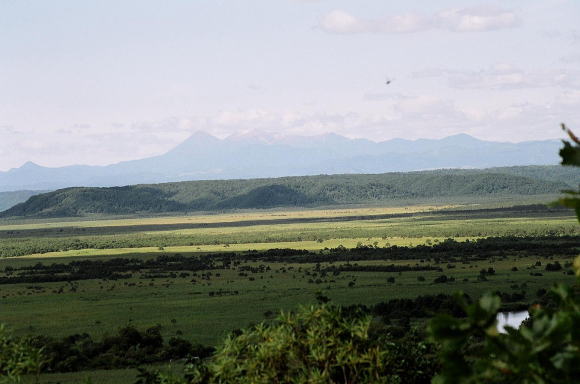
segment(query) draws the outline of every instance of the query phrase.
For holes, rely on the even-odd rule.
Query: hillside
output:
[[[182,212],[283,207],[310,207],[341,204],[360,204],[403,199],[421,199],[466,196],[534,195],[556,193],[578,182],[580,177],[577,171],[558,166],[548,167],[516,167],[481,170],[449,170],[361,175],[327,175],[244,180],[199,181],[103,188],[69,188],[34,196],[24,203],[19,204],[0,214],[0,217],[54,217],[81,216],[91,214],[120,214]]]

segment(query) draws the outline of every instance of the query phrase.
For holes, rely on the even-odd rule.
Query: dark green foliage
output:
[[[548,263],[545,268],[546,271],[561,271],[562,269],[562,265],[558,262],[557,261],[553,263]]]
[[[454,281],[455,279],[452,277],[450,278],[445,275],[440,275],[442,276],[439,276],[433,280],[433,283],[438,284],[440,284]]]
[[[326,268],[321,269],[322,272],[332,273],[336,274],[344,272],[397,272],[420,271],[442,271],[440,267],[436,267],[428,265],[418,266],[408,266],[389,264],[391,265],[358,265],[347,264],[343,265],[335,266],[330,266]],[[356,250],[348,253],[353,254],[356,260]]]
[[[144,278],[155,278],[170,277],[177,272],[189,271],[193,272],[202,271],[210,271],[216,269],[223,269],[230,264],[233,255],[229,254],[218,255],[213,256],[193,257],[186,257],[178,255],[171,256],[165,255],[150,260],[122,258],[118,258],[107,260],[85,260],[66,263],[37,264],[20,268],[7,267],[4,271],[4,277],[0,277],[0,284],[29,283],[64,282],[95,279],[103,279],[112,280],[129,279],[133,277],[133,273],[142,272]]]
[[[194,383],[363,383],[428,383],[436,368],[435,360],[429,357],[432,347],[418,339],[409,339],[396,344],[381,337],[370,336],[371,318],[356,312],[345,313],[338,307],[322,306],[301,309],[296,313],[281,314],[272,324],[262,324],[227,338],[207,363],[193,366],[187,382]]]
[[[441,358],[444,367],[433,383],[574,383],[580,376],[580,297],[570,288],[559,286],[552,290],[559,301],[559,306],[554,310],[537,306],[533,308],[527,325],[516,329],[508,328],[508,334],[499,334],[496,329],[496,316],[501,304],[498,296],[486,295],[474,304],[463,306],[469,317],[462,319],[455,318],[448,315],[439,315],[430,322],[429,328],[432,339],[442,345]],[[474,345],[474,340],[481,340],[481,344]]]
[[[24,203],[18,204],[2,214],[2,216],[43,216],[58,217],[77,216],[83,213],[116,213],[121,214],[145,212],[166,212],[186,210],[186,206],[176,201],[169,199],[170,195],[160,189],[144,186],[134,187],[88,188],[69,188],[34,196]]]
[[[378,316],[387,321],[394,319],[411,318],[427,318],[437,313],[445,313],[460,317],[465,316],[463,309],[456,301],[453,296],[441,294],[435,295],[419,296],[413,299],[393,299],[386,302],[379,303],[364,311],[370,313],[374,316]]]
[[[0,323],[0,383],[20,383],[22,375],[31,374],[35,375],[38,380],[38,375],[45,364],[46,358],[43,349],[35,346],[31,343],[29,339],[16,338],[12,336],[4,326]]]
[[[578,183],[580,176],[580,171],[571,167],[553,166],[515,166],[509,167],[492,168],[485,170],[494,173],[499,173],[524,177],[561,183],[565,183],[573,187]]]
[[[564,147],[560,151],[560,155],[562,159],[562,165],[580,166],[580,141],[572,131],[563,124],[562,123],[562,128],[569,136],[572,141],[573,142],[563,141]]]
[[[31,197],[27,202],[19,204],[0,214],[0,217],[24,216],[53,217],[80,216],[90,214],[125,214],[171,212],[206,211],[229,209],[287,207],[369,203],[398,199],[437,198],[459,196],[528,195],[555,193],[569,186],[569,181],[580,176],[564,173],[566,177],[548,180],[540,178],[545,172],[542,167],[511,167],[503,174],[502,168],[474,171],[455,170],[371,175],[331,175],[266,179],[185,182],[108,188],[69,188]]]
[[[577,167],[580,166],[580,140],[576,137],[572,131],[567,128],[563,123],[562,128],[566,131],[573,142],[564,141],[564,146],[560,151],[560,155],[562,159],[561,164],[567,166],[573,166]],[[567,196],[560,199],[559,202],[563,205],[574,209],[580,222],[580,189],[575,190],[568,190],[564,191]]]
[[[144,364],[149,364],[184,358],[204,358],[209,356],[213,350],[212,348],[193,344],[186,340],[174,337],[165,343],[159,325],[142,331],[130,326],[119,329],[118,335],[108,336],[99,341],[94,340],[89,334],[78,334],[59,339],[43,336],[39,336],[31,340],[31,345],[37,348],[41,348],[45,357],[43,371],[52,372],[68,372],[92,369],[109,369],[135,367]]]
[[[325,201],[322,199],[317,199],[309,196],[300,191],[285,185],[268,185],[253,189],[248,192],[219,202],[214,205],[214,209],[234,209],[257,208],[267,208],[287,206],[307,206],[315,204],[333,203],[330,201]]]

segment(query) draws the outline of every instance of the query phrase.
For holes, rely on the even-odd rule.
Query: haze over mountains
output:
[[[483,168],[503,166],[557,164],[559,141],[555,140],[515,143],[502,143],[483,141],[464,134],[457,135],[438,140],[407,140],[397,139],[377,143],[363,139],[350,139],[334,134],[309,137],[291,136],[275,139],[269,137],[252,135],[242,135],[219,139],[203,132],[197,132],[182,143],[163,155],[104,166],[92,166],[78,165],[55,168],[44,167],[28,162],[21,167],[0,173],[0,192],[23,190],[46,190],[77,186],[109,186],[176,181],[252,178],[347,173],[372,173],[397,172],[445,168]]]
[[[20,167],[0,173],[0,192],[24,190],[51,190],[75,186],[115,186],[176,181],[254,178],[325,174],[398,172],[446,168],[483,168],[522,165],[542,165],[557,164],[560,141],[555,140],[506,143],[482,141],[465,134],[456,135],[437,140],[422,139],[413,141],[400,139],[378,142],[362,139],[351,139],[335,134],[328,134],[309,137],[291,136],[276,138],[259,135],[241,135],[219,139],[199,130],[182,143],[163,155],[104,166],[90,166],[78,165],[55,168],[43,167],[30,162]]]
[[[49,191],[30,191],[24,190],[21,191],[0,192],[0,212],[1,212],[17,204],[25,201],[32,196]]]

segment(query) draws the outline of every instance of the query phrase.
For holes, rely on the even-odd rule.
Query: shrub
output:
[[[580,299],[570,287],[558,286],[552,290],[559,302],[559,307],[555,310],[546,309],[539,306],[532,308],[529,324],[518,329],[508,328],[506,335],[498,333],[496,327],[496,317],[501,304],[498,296],[486,295],[474,304],[463,306],[468,315],[467,319],[459,319],[446,315],[440,315],[431,320],[429,328],[432,339],[442,345],[441,359],[443,368],[439,375],[434,378],[433,383],[573,383],[580,375]],[[483,340],[481,349],[470,348],[472,339]]]
[[[448,277],[446,275],[442,275],[434,279],[433,283],[445,283],[449,281]]]
[[[559,271],[563,269],[561,264],[557,261],[554,263],[548,263],[545,268],[546,271]]]
[[[12,336],[4,326],[0,323],[0,382],[20,382],[22,375],[28,374],[32,374],[36,375],[36,380],[38,383],[38,376],[45,361],[45,357],[42,349],[32,346],[28,339],[19,339]]]
[[[434,360],[428,358],[429,346],[420,341],[409,342],[404,345],[382,342],[380,338],[369,336],[371,318],[356,311],[346,312],[338,307],[324,306],[303,308],[295,313],[282,313],[272,324],[262,324],[227,338],[207,364],[192,366],[189,378],[191,383],[377,383],[409,383],[428,382],[435,369]]]

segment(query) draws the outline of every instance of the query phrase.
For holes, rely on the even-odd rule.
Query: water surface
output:
[[[509,326],[517,329],[525,319],[529,317],[528,311],[519,311],[515,312],[502,312],[498,313],[496,318],[497,320],[497,328],[500,333],[506,333],[505,327]]]

